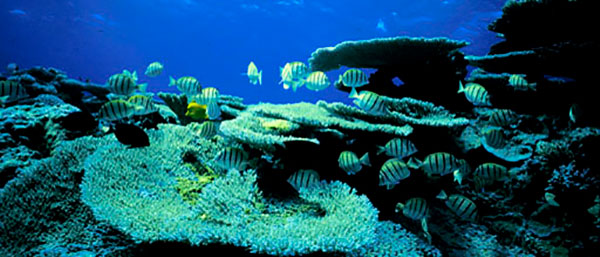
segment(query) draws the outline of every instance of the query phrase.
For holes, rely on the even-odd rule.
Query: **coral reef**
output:
[[[185,115],[187,110],[188,100],[186,94],[179,94],[179,95],[171,93],[166,93],[160,92],[162,93],[158,93],[158,97],[165,102],[166,105],[171,109],[172,113],[175,113],[177,117],[180,124],[185,125],[190,123],[193,120]]]
[[[0,223],[0,256],[31,256],[65,254],[89,253],[100,254],[117,253],[128,248],[131,244],[125,236],[104,225],[97,222],[89,209],[79,200],[80,196],[79,184],[83,170],[83,160],[100,145],[101,140],[88,137],[71,142],[66,142],[59,146],[56,152],[60,153],[48,158],[37,161],[26,167],[21,168],[16,177],[8,182],[0,192],[0,212],[2,216]]]
[[[456,115],[449,112],[440,106],[436,106],[432,103],[427,102],[407,97],[398,99],[382,96],[382,100],[386,103],[390,112],[386,115],[382,115],[370,114],[355,107],[348,106],[340,103],[326,103],[320,100],[317,105],[337,114],[345,116],[361,118],[368,118],[398,124],[404,124],[437,127],[458,127],[466,125],[469,121],[465,118],[456,118]]]
[[[218,104],[222,115],[213,123],[198,124],[185,116],[188,99],[184,94],[159,93],[158,113],[136,116],[121,121],[142,128],[137,132],[148,135],[150,146],[129,148],[117,139],[114,125],[99,124],[109,132],[96,128],[99,122],[87,113],[96,113],[101,104],[114,97],[105,86],[70,78],[63,72],[52,68],[36,67],[11,73],[7,79],[20,82],[30,97],[6,103],[0,110],[0,256],[96,256],[147,255],[157,248],[175,245],[203,255],[206,246],[232,248],[249,255],[301,256],[586,256],[600,246],[600,179],[597,148],[600,143],[595,95],[596,73],[593,63],[600,55],[599,45],[592,33],[581,33],[572,28],[589,28],[593,21],[591,0],[507,1],[502,16],[488,27],[506,40],[495,45],[487,56],[464,56],[459,50],[469,43],[442,38],[415,38],[401,37],[342,42],[336,46],[317,49],[309,60],[312,71],[327,71],[343,67],[376,68],[362,89],[377,93],[386,112],[372,113],[341,103],[244,104],[239,96],[219,95]],[[408,140],[417,150],[404,160],[411,168],[409,175],[395,188],[379,187],[381,168],[389,157],[373,154],[393,138]],[[429,176],[412,168],[418,160],[435,152],[446,152],[448,157],[427,161],[428,165],[447,166],[449,159],[461,160],[454,176]],[[457,92],[460,82],[480,83],[490,95],[491,107],[475,107]],[[337,160],[345,150],[369,157],[371,165],[350,176],[342,170]],[[396,204],[418,196],[427,206],[420,222],[394,212]],[[311,169],[322,181],[297,189],[285,182],[300,169]],[[461,207],[435,198],[440,191],[469,199],[470,220],[460,218]],[[88,116],[92,128],[78,134],[69,130],[64,120],[74,112]],[[225,169],[229,163],[244,163],[248,170]],[[216,157],[227,146],[240,154]],[[466,79],[467,65],[476,67]],[[350,88],[335,84],[343,92]]]
[[[196,159],[200,164],[212,159],[218,148],[225,146],[223,142],[213,142],[195,136],[191,128],[172,125],[159,125],[159,130],[149,132],[152,146],[140,149],[127,149],[117,143],[110,137],[104,137],[95,152],[86,158],[82,186],[82,200],[90,206],[96,218],[109,223],[139,242],[151,242],[159,240],[182,241],[197,245],[219,242],[248,248],[252,252],[283,256],[305,254],[318,251],[362,254],[361,251],[379,251],[371,248],[376,246],[374,239],[378,213],[365,196],[357,196],[355,190],[340,182],[323,182],[320,186],[301,190],[299,197],[304,203],[293,203],[279,202],[264,198],[256,184],[257,175],[253,170],[247,170],[241,173],[233,169],[204,185],[194,201],[185,201],[177,187],[177,178],[186,177],[193,179],[193,170],[187,165],[182,165],[188,159]],[[403,242],[413,247],[401,251],[408,253],[422,251],[409,235]],[[294,211],[308,203],[318,206],[316,213]],[[404,233],[400,230],[388,233]],[[197,126],[193,123],[187,126]]]
[[[396,37],[392,38],[379,38],[368,40],[343,42],[333,47],[320,48],[313,52],[309,61],[312,70],[319,70],[323,71],[337,69],[342,66],[361,68],[377,68],[376,72],[370,75],[368,84],[360,88],[390,97],[411,97],[458,109],[469,107],[468,105],[457,105],[460,99],[457,95],[458,83],[467,73],[466,64],[459,49],[467,45],[466,41],[458,41],[445,38],[425,38]],[[351,89],[335,83],[336,89],[346,91]],[[393,83],[393,78],[398,78],[402,81],[402,85],[398,86]]]
[[[360,68],[380,68],[388,66],[397,66],[410,64],[421,63],[428,59],[447,58],[448,54],[453,51],[468,45],[466,41],[457,41],[444,38],[424,38],[395,37],[391,38],[381,38],[359,41],[345,41],[333,47],[320,48],[313,52],[309,61],[310,68],[314,70],[327,71],[341,68],[341,66]]]

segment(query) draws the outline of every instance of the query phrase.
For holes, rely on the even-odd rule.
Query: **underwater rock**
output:
[[[27,166],[32,165],[33,162],[41,157],[40,153],[32,150],[26,147],[21,145],[22,146],[12,147],[0,148],[0,191],[6,183],[18,175],[18,170]]]
[[[596,37],[591,33],[581,33],[586,32],[593,31],[597,21],[595,17],[595,1],[591,0],[527,0],[523,1],[519,0],[511,0],[506,2],[502,10],[502,16],[490,24],[488,29],[499,34],[507,40],[492,47],[492,54],[514,51],[526,50],[536,46],[568,41],[594,41]]]
[[[328,47],[320,48],[313,52],[309,61],[310,68],[314,71],[327,71],[341,68],[343,66],[358,68],[379,68],[391,66],[400,66],[417,65],[433,59],[448,58],[449,53],[468,45],[466,41],[458,41],[445,38],[422,38],[400,37],[392,37],[390,38],[377,38],[368,40],[350,41],[343,42],[333,47]]]
[[[45,127],[48,122],[58,123],[58,119],[72,113],[80,110],[70,104],[54,105],[59,101],[48,101],[43,99],[35,102],[33,105],[17,105],[4,108],[0,108],[0,133],[9,133],[15,142],[26,145],[30,149],[46,153],[51,149],[47,143],[45,137],[48,132]],[[41,97],[47,98],[45,95]]]
[[[543,46],[536,46],[526,50],[480,56],[466,56],[465,59],[472,65],[483,69],[489,72],[500,73],[527,74],[539,78],[545,75],[560,77],[568,77],[574,79],[582,77],[589,80],[590,74],[594,69],[588,64],[597,60],[600,56],[600,44],[595,42],[561,42]]]

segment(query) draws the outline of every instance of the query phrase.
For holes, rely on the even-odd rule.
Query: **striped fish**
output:
[[[281,80],[278,84],[283,84],[284,89],[292,88],[294,92],[303,84],[302,80],[307,76],[308,72],[308,66],[301,62],[296,61],[296,62],[287,63],[283,68],[280,68]]]
[[[103,104],[99,110],[99,118],[104,120],[113,121],[133,116],[136,112],[143,108],[133,104],[127,101],[123,100],[113,100]]]
[[[357,98],[352,102],[364,111],[368,113],[375,114],[383,114],[388,112],[387,106],[383,100],[382,97],[375,93],[370,91],[362,91],[354,97]]]
[[[198,135],[205,138],[211,138],[216,135],[218,131],[218,127],[216,126],[214,122],[210,121],[204,121],[200,126],[197,132],[198,132]]]
[[[144,115],[158,111],[158,107],[153,103],[152,97],[143,95],[132,95],[128,100],[128,102],[141,107],[136,109],[135,115]]]
[[[437,152],[427,155],[423,162],[417,165],[421,167],[428,176],[435,175],[443,176],[454,172],[460,169],[463,164],[456,157],[451,154],[444,152]]]
[[[536,89],[536,83],[528,83],[526,79],[521,75],[516,74],[512,74],[509,78],[509,86],[511,86],[515,88],[513,89],[524,91],[531,90],[535,91]]]
[[[379,177],[379,186],[386,186],[387,189],[390,190],[402,180],[408,178],[410,175],[410,171],[408,168],[407,164],[397,158],[393,158],[386,161],[382,166],[380,170]]]
[[[509,173],[507,168],[502,165],[501,165],[494,163],[483,163],[476,168],[473,175],[487,180],[495,181],[499,181],[507,179],[509,177]]]
[[[216,101],[214,101],[208,103],[206,111],[209,119],[211,120],[215,120],[219,118],[221,115],[221,110],[219,106]]]
[[[124,73],[116,74],[112,75],[109,79],[107,83],[109,89],[112,93],[120,95],[129,95],[133,93],[133,92],[137,90],[141,92],[145,92],[147,87],[147,83],[141,84],[136,84],[137,78],[134,71],[133,75],[126,71]]]
[[[262,71],[263,70],[259,71],[256,65],[251,61],[248,66],[247,71],[247,73],[243,73],[242,75],[246,75],[248,78],[250,83],[254,85],[258,84],[261,85],[262,85]]]
[[[368,154],[368,152],[366,153],[359,159],[356,154],[350,151],[344,151],[339,155],[338,161],[339,167],[350,175],[356,174],[362,169],[362,165],[371,166]]]
[[[305,81],[305,82],[307,89],[314,91],[320,91],[325,89],[330,86],[330,82],[326,74],[321,71],[317,71],[310,73],[310,74]]]
[[[337,83],[343,83],[344,86],[353,88],[352,89],[349,98],[355,98],[358,93],[356,90],[357,87],[361,87],[369,83],[367,75],[361,70],[353,68],[346,71],[341,75],[339,77]]]
[[[177,86],[178,90],[181,92],[185,93],[187,95],[193,95],[200,94],[202,91],[202,87],[196,78],[189,76],[184,76],[176,80],[172,77],[170,77],[170,82],[168,86],[170,87],[173,86]]]
[[[505,127],[511,125],[516,122],[518,118],[517,114],[513,111],[508,109],[498,109],[493,112],[489,119],[489,122],[493,125],[501,127]]]
[[[25,87],[20,84],[19,82],[10,80],[8,81],[0,81],[0,103],[4,103],[8,102],[17,101],[28,97],[28,94],[26,92]]]
[[[406,203],[397,203],[395,210],[398,214],[401,210],[405,216],[414,220],[420,220],[426,218],[428,214],[428,206],[426,200],[423,198],[415,197],[417,198],[412,198],[406,201]]]
[[[469,83],[465,86],[463,86],[462,82],[459,82],[460,87],[459,88],[458,93],[465,93],[467,100],[476,106],[491,106],[490,97],[486,89],[482,86],[478,84],[474,83]]]
[[[484,138],[486,144],[494,148],[503,148],[507,144],[505,135],[501,129],[485,129],[483,132],[483,140]]]
[[[394,138],[389,141],[385,146],[378,146],[378,150],[377,154],[385,153],[388,156],[397,158],[401,159],[410,156],[418,151],[416,147],[410,140],[403,138]]]
[[[162,73],[163,69],[163,65],[161,63],[157,62],[151,62],[153,63],[149,64],[145,72],[145,75],[149,77],[154,77],[158,76]]]
[[[248,165],[249,157],[247,153],[243,150],[238,148],[227,147],[219,152],[213,160],[214,164],[224,169],[229,170],[231,169],[242,170]]]
[[[299,170],[291,175],[288,179],[287,182],[298,191],[302,188],[310,188],[310,187],[318,185],[320,182],[320,177],[318,173],[316,171],[312,170]]]
[[[473,221],[477,218],[477,208],[474,202],[464,196],[455,194],[451,195],[448,197],[443,189],[437,197],[439,199],[444,200],[447,207],[457,215],[463,219]]]
[[[137,83],[138,78],[137,75],[137,71],[135,71],[131,72],[125,69],[124,69],[121,74],[122,74],[131,78],[132,78],[135,83]]]
[[[212,102],[217,102],[219,99],[220,94],[218,90],[216,88],[212,87],[207,87],[209,88],[204,88],[199,96],[195,96],[199,99],[196,99],[199,104],[203,104],[207,105]]]

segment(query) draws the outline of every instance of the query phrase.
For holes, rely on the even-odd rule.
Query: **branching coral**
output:
[[[128,149],[118,143],[111,137],[104,137],[102,145],[86,159],[82,187],[82,200],[90,206],[96,218],[109,223],[138,241],[147,242],[162,240],[188,242],[194,245],[214,243],[230,244],[248,248],[253,252],[277,255],[292,255],[305,254],[319,251],[353,253],[367,250],[373,247],[378,212],[365,196],[358,196],[355,190],[340,182],[324,183],[317,187],[301,190],[300,197],[303,201],[317,206],[323,212],[287,212],[283,209],[303,210],[303,208],[291,208],[288,203],[265,200],[256,184],[256,173],[251,170],[240,172],[232,170],[202,186],[197,194],[182,196],[179,189],[181,178],[194,178],[193,170],[183,162],[191,154],[201,163],[209,164],[217,149],[224,146],[224,142],[210,142],[194,135],[191,128],[169,125],[159,125],[159,130],[149,132],[151,147]]]
[[[311,54],[309,61],[310,66],[312,70],[326,71],[340,68],[342,66],[362,68],[379,68],[389,66],[395,66],[408,63],[422,62],[425,59],[434,59],[437,57],[447,57],[450,51],[451,52],[469,44],[464,41],[457,41],[444,38],[430,38],[391,37],[393,38],[379,38],[367,40],[353,41],[345,41],[333,47],[320,48]]]

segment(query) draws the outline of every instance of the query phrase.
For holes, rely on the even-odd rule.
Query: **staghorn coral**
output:
[[[466,41],[457,41],[444,38],[429,38],[392,37],[390,38],[377,38],[368,40],[350,41],[343,42],[333,47],[320,48],[313,52],[309,60],[310,68],[314,71],[327,71],[340,68],[342,66],[361,68],[376,68],[411,63],[420,63],[424,60],[438,57],[442,57],[446,58],[450,52],[468,45]]]

